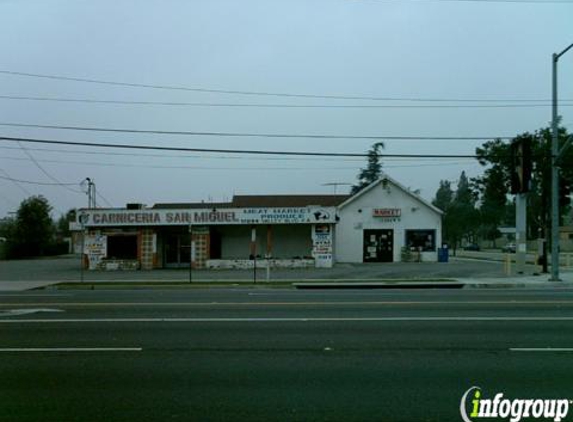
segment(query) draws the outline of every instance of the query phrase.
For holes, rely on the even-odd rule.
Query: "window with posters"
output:
[[[425,230],[418,229],[414,230],[405,230],[406,238],[406,246],[411,249],[415,250],[428,251],[436,251],[436,230]]]

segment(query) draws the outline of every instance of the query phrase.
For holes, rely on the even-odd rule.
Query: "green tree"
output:
[[[441,180],[440,185],[436,193],[436,198],[432,201],[433,205],[445,212],[446,212],[451,205],[453,201],[454,197],[454,192],[451,187],[451,182],[447,180]]]
[[[481,199],[479,209],[479,228],[478,233],[481,238],[489,240],[493,242],[493,247],[495,247],[495,239],[500,236],[499,227],[506,224],[511,224],[515,221],[507,221],[507,208],[513,209],[511,203],[508,202],[508,188],[506,185],[506,176],[500,167],[494,167],[486,170],[485,175],[474,179],[473,184]]]
[[[451,182],[447,180],[441,180],[440,185],[432,202],[434,206],[435,206],[443,211],[442,224],[442,236],[444,243],[450,244],[450,235],[449,231],[450,225],[450,214],[451,208],[453,204],[455,194],[451,186]]]
[[[50,216],[52,208],[44,196],[33,196],[21,202],[17,213],[15,225],[15,237],[12,241],[12,252],[15,257],[43,256],[54,242],[54,224]]]
[[[463,239],[475,241],[476,230],[479,221],[478,214],[476,207],[476,196],[465,173],[466,172],[462,172],[459,179],[455,193],[451,190],[451,185],[449,181],[441,181],[440,186],[436,194],[433,204],[444,211],[443,220],[443,240],[448,243],[455,253],[457,248]]]
[[[456,193],[453,204],[450,211],[450,229],[454,250],[457,248],[463,239],[468,241],[475,242],[476,234],[476,230],[479,225],[479,215],[476,206],[477,198],[464,171],[462,171],[458,183]]]
[[[351,191],[352,195],[356,194],[370,184],[379,179],[382,173],[382,165],[380,162],[380,153],[384,146],[383,142],[379,142],[372,145],[371,149],[367,152],[367,164],[366,168],[361,169],[358,176],[358,184],[352,186]]]
[[[70,209],[65,215],[61,215],[56,225],[57,235],[60,239],[66,237],[70,237],[69,223],[76,220],[76,209]]]
[[[479,188],[482,217],[486,226],[496,224],[507,224],[512,222],[513,218],[507,219],[508,199],[510,188],[511,162],[510,145],[498,139],[487,142],[476,150],[479,163],[487,168],[482,177],[474,179]],[[543,233],[547,236],[550,220],[551,174],[551,129],[543,128],[531,133],[524,133],[516,136],[512,141],[528,138],[531,143],[532,151],[532,166],[531,189],[527,195],[528,229],[528,238],[534,238]],[[570,205],[563,199],[570,194],[567,190],[561,190],[560,195],[560,220],[570,212]],[[571,184],[573,180],[573,165],[561,165],[561,172],[562,182]],[[560,145],[564,144],[568,136],[566,128],[560,128],[558,135]],[[573,163],[573,147],[564,154],[562,163]]]

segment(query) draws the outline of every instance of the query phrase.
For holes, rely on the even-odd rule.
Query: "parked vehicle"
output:
[[[480,247],[478,244],[472,243],[473,244],[469,244],[463,247],[464,250],[469,251],[480,251]]]
[[[516,247],[515,243],[509,243],[502,247],[502,252],[511,253],[516,253]]]

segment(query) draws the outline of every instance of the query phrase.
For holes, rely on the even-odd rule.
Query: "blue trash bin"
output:
[[[444,248],[438,248],[438,262],[440,262],[447,263],[449,260],[449,249],[446,247],[442,247]]]

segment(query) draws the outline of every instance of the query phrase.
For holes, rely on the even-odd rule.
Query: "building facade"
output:
[[[358,263],[363,262],[437,261],[438,248],[442,247],[442,211],[420,197],[389,177],[385,176],[348,199],[338,206],[339,221],[336,227],[335,244],[335,261],[340,262]]]
[[[353,196],[343,195],[303,195],[235,196],[230,203],[184,203],[156,204],[152,208],[130,203],[126,208],[110,209],[84,209],[79,211],[75,229],[82,233],[84,254],[87,268],[104,270],[123,269],[186,268],[207,268],[220,269],[251,268],[255,265],[277,267],[330,267],[336,262],[372,262],[437,261],[437,250],[441,245],[441,211],[436,208],[389,177],[385,176]]]
[[[84,234],[83,251],[89,269],[121,269],[188,268],[191,262],[193,268],[251,268],[258,261],[259,265],[270,265],[274,267],[331,267],[333,262],[333,245],[334,225],[337,219],[335,204],[346,198],[338,196],[235,196],[230,203],[168,204],[156,204],[152,208],[133,203],[122,209],[83,209],[78,212],[77,228]]]

